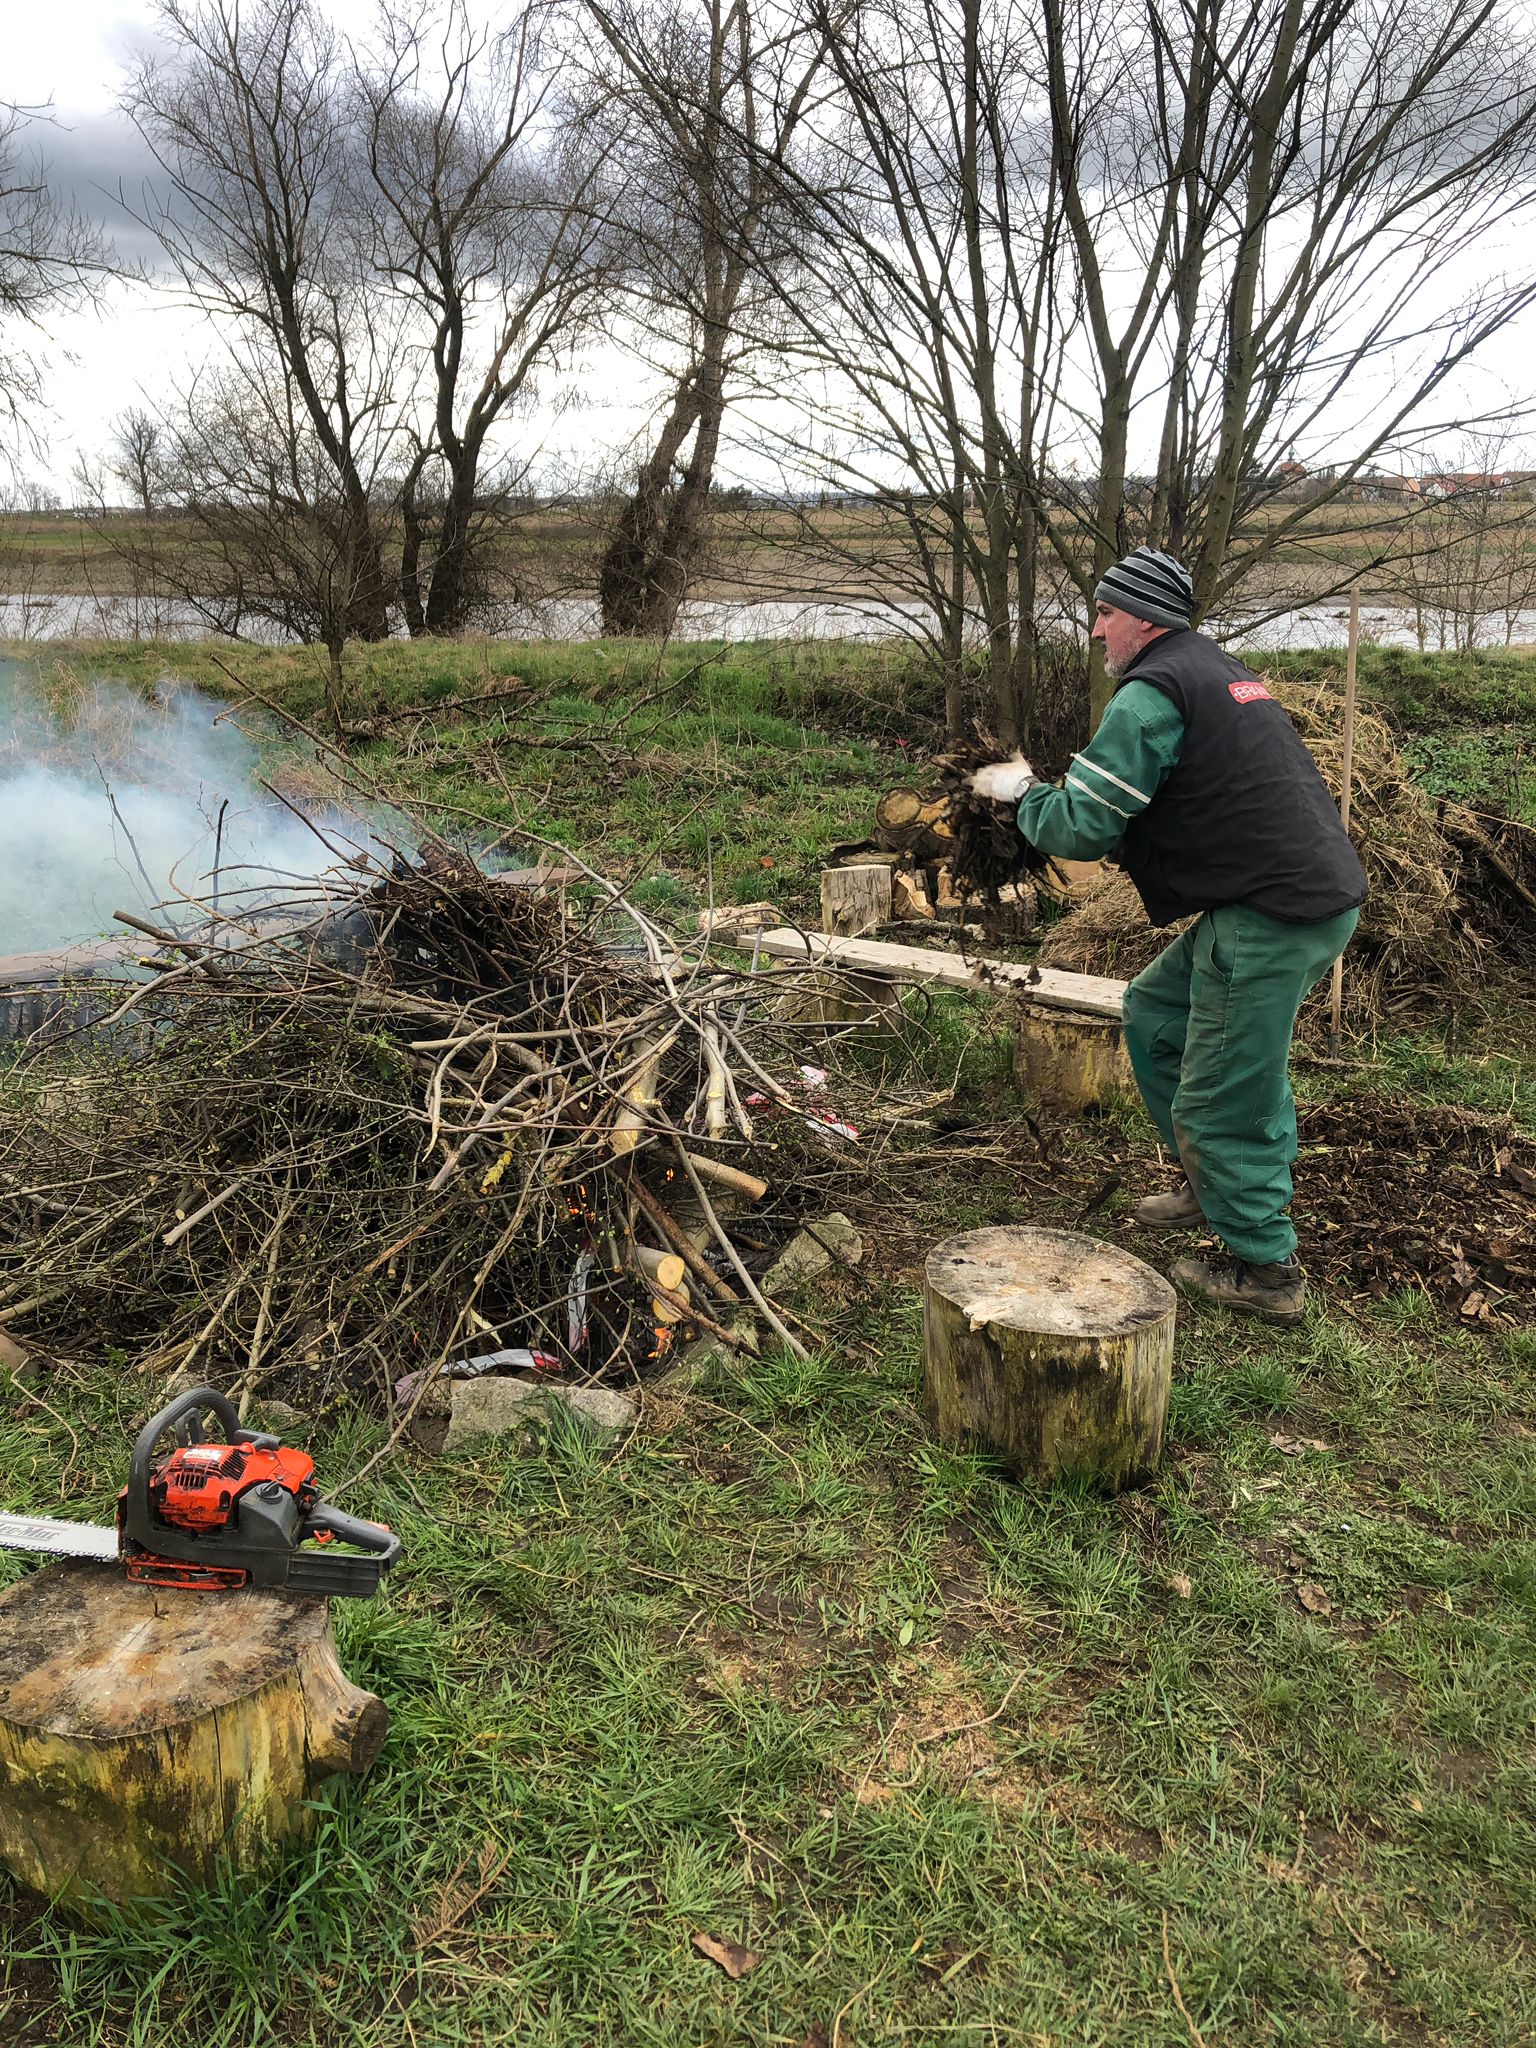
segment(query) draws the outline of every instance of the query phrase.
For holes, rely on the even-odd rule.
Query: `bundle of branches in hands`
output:
[[[1003,887],[1045,878],[1060,882],[1060,875],[1053,862],[1031,845],[1018,828],[1016,804],[999,802],[974,793],[969,781],[979,768],[1015,758],[1013,751],[979,728],[973,738],[954,747],[937,762],[939,786],[949,800],[947,819],[955,840],[951,863],[952,885],[962,898],[976,898],[989,907],[999,906]]]
[[[786,981],[679,955],[664,934],[595,874],[563,901],[484,874],[470,858],[432,844],[239,917],[186,902],[137,922],[140,932],[175,923],[144,978],[123,981],[114,1011],[83,1029],[43,1033],[0,1072],[0,1330],[59,1357],[111,1358],[146,1375],[182,1374],[313,1403],[436,1380],[445,1366],[507,1348],[524,1354],[524,1369],[627,1373],[663,1356],[690,1327],[725,1330],[743,1315],[798,1348],[787,1317],[757,1286],[772,1243],[840,1178],[872,1086],[803,1066],[807,1051],[778,1013]],[[737,1245],[731,1207],[745,1202],[758,1254]]]

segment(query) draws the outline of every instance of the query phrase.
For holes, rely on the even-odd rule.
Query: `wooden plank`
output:
[[[579,867],[568,865],[552,865],[541,867],[483,871],[483,879],[495,885],[514,888],[535,888],[570,884],[589,879],[587,871]]]
[[[763,933],[758,942],[760,953],[771,958],[820,963],[901,980],[967,987],[1016,988],[1033,1002],[1119,1021],[1126,983],[1115,979],[1077,974],[1025,964],[963,958],[959,954],[859,939],[833,938],[821,933],[779,929]]]

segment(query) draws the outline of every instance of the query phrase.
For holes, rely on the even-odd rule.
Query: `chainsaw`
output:
[[[190,1591],[231,1590],[245,1586],[280,1588],[331,1596],[371,1597],[401,1550],[400,1538],[386,1527],[348,1515],[320,1500],[311,1457],[271,1435],[242,1429],[233,1402],[212,1388],[184,1392],[147,1422],[133,1447],[127,1484],[119,1495],[115,1528],[0,1512],[0,1547],[119,1563],[131,1582]],[[226,1441],[205,1441],[201,1418],[209,1412],[218,1418]],[[156,1462],[160,1439],[174,1429],[177,1447]],[[336,1542],[356,1546],[355,1552],[330,1552]]]

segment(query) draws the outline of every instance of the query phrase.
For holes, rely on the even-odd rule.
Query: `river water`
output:
[[[921,606],[890,603],[698,600],[682,605],[673,638],[685,642],[769,640],[883,642],[919,635],[923,616]],[[74,638],[198,640],[215,636],[195,608],[175,601],[83,594],[44,596],[0,595],[0,639],[43,642]],[[1348,608],[1336,603],[1300,607],[1260,626],[1233,632],[1234,645],[1257,650],[1342,646],[1347,634]],[[565,599],[506,611],[499,621],[499,638],[588,641],[601,636],[596,601]],[[1376,644],[1411,649],[1418,645],[1411,611],[1370,603],[1361,607],[1362,637]],[[1536,609],[1518,614],[1510,634],[1503,613],[1481,619],[1476,643],[1482,647],[1536,641]],[[247,640],[276,645],[284,636],[256,623],[244,633]]]

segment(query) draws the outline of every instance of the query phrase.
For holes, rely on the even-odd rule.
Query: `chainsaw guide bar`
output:
[[[120,1554],[118,1536],[115,1529],[80,1523],[0,1512],[0,1548],[117,1562]]]

